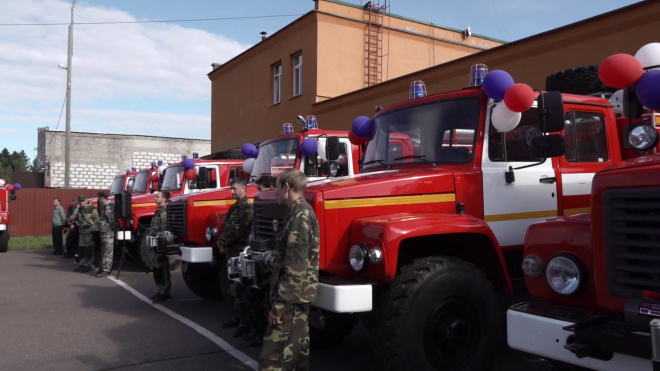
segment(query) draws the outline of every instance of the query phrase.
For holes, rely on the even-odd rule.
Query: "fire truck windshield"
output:
[[[184,169],[183,166],[171,166],[166,169],[162,185],[162,189],[171,191],[174,190],[180,190],[182,186],[182,181]]]
[[[133,191],[135,193],[146,193],[149,181],[150,173],[150,171],[143,171],[138,173],[137,173],[134,184]]]
[[[299,138],[289,138],[268,143],[260,146],[258,156],[256,159],[251,175],[251,182],[263,175],[269,175],[276,176],[284,170],[290,168],[295,168],[299,145]]]
[[[472,161],[480,112],[480,99],[472,97],[462,98],[432,102],[416,106],[408,107],[384,114],[375,119],[376,131],[374,136],[368,143],[363,162],[364,169],[426,163],[466,163]]]
[[[117,176],[119,177],[115,177],[111,185],[110,190],[110,194],[113,195],[122,193],[124,184],[124,177],[122,176]]]

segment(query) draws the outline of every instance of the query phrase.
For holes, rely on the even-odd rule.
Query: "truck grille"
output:
[[[642,189],[617,189],[607,190],[604,194],[604,225],[607,271],[610,293],[617,296],[624,297],[640,296],[643,290],[660,291],[660,188],[644,188]]]
[[[178,202],[176,203],[168,203],[166,207],[167,218],[167,222],[168,226],[172,233],[178,236],[187,236],[186,202]]]
[[[254,237],[261,239],[274,239],[278,231],[279,231],[284,227],[283,220],[286,208],[275,203],[255,202],[253,208],[254,218],[253,223]]]

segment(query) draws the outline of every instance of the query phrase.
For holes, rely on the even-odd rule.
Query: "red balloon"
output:
[[[603,83],[611,87],[619,89],[627,87],[635,83],[640,79],[644,72],[642,65],[634,56],[627,54],[620,53],[609,56],[599,65],[599,77]]]
[[[196,169],[193,168],[191,169],[186,170],[186,179],[195,179],[197,175]]]
[[[155,173],[151,175],[151,181],[154,183],[158,183],[159,179],[159,177],[158,173]]]
[[[527,110],[532,107],[536,96],[533,90],[529,85],[522,83],[517,83],[508,88],[504,96],[504,103],[508,109],[514,112],[522,112]]]
[[[368,138],[362,138],[358,137],[351,131],[348,132],[348,137],[350,142],[355,145],[360,146],[367,142]]]
[[[14,185],[12,184],[8,184],[6,187],[7,191],[13,191],[14,189]]]

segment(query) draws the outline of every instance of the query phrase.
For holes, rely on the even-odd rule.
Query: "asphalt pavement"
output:
[[[220,324],[232,317],[231,310],[223,301],[211,302],[198,298],[187,289],[178,269],[172,273],[172,301],[159,305],[152,304],[147,298],[157,292],[152,276],[145,273],[140,266],[127,259],[117,281],[116,270],[110,278],[98,278],[72,271],[76,266],[71,260],[52,255],[48,250],[15,250],[0,254],[0,370],[255,370],[260,349],[248,345],[247,341],[231,337],[233,329],[223,329]],[[354,333],[337,346],[312,351],[311,370],[379,370],[371,351],[371,337],[361,326],[356,326]],[[557,370],[538,358],[512,350],[503,343],[493,366],[493,370]]]

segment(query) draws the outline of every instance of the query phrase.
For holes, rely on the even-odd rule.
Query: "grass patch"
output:
[[[17,250],[40,249],[53,249],[51,234],[46,236],[36,236],[14,237],[10,237],[8,246],[9,250]],[[66,241],[66,234],[63,234],[63,240]]]

